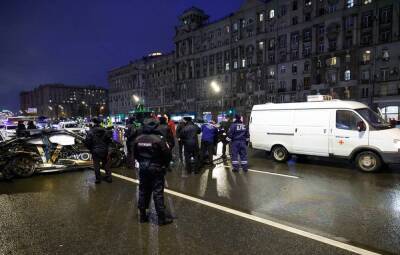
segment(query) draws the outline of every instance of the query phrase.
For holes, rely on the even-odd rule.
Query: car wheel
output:
[[[30,157],[26,156],[21,156],[19,157],[13,158],[9,164],[9,166],[12,171],[16,176],[24,178],[32,176],[35,172],[36,168],[36,164],[35,160]]]
[[[282,163],[288,161],[288,160],[290,156],[287,150],[284,146],[278,145],[276,147],[275,145],[271,151],[272,156],[275,161],[278,162]]]
[[[374,172],[380,170],[382,166],[382,161],[380,157],[375,152],[369,151],[363,151],[358,154],[355,161],[356,165],[358,169],[364,172]]]

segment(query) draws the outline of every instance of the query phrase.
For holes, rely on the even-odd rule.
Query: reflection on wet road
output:
[[[266,159],[263,152],[250,152],[251,172],[232,173],[229,165],[219,161],[215,167],[205,169],[198,175],[187,175],[179,161],[175,162],[173,172],[167,175],[167,186],[170,191],[166,198],[166,206],[177,219],[172,225],[160,228],[153,224],[138,225],[136,215],[137,186],[128,179],[115,178],[114,184],[95,185],[91,170],[59,174],[47,174],[28,179],[17,180],[13,183],[0,183],[0,254],[39,254],[48,253],[69,254],[73,253],[126,254],[350,254],[346,250],[266,224],[271,222],[343,243],[381,253],[400,253],[400,172],[397,168],[376,174],[364,174],[352,169],[345,164],[311,160],[307,162],[291,161],[287,164],[278,164]],[[117,174],[136,179],[136,172],[122,168],[115,170]]]

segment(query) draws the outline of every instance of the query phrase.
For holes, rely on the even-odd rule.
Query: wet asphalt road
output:
[[[12,183],[0,183],[0,254],[234,254],[351,254],[351,252],[249,219],[243,218],[226,211],[216,209],[179,196],[166,194],[166,207],[176,219],[172,225],[159,227],[154,224],[138,224],[136,210],[137,184],[115,177],[112,184],[95,185],[93,172],[88,170],[56,174],[45,174],[26,179],[17,180]],[[400,169],[396,167],[377,174],[365,174],[352,169],[344,162],[308,160],[304,162],[291,161],[287,164],[277,164],[266,158],[262,151],[250,151],[250,168],[262,172],[232,173],[229,165],[219,160],[214,168],[206,168],[198,175],[187,175],[179,161],[174,166],[174,171],[167,176],[168,189],[206,201],[298,229],[382,254],[400,254]],[[126,177],[136,178],[136,172],[122,168],[114,171]],[[155,215],[153,210],[152,215],[153,223]],[[269,173],[277,173],[283,175],[273,175]]]

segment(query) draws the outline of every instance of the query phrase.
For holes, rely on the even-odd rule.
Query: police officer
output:
[[[164,177],[166,173],[166,168],[171,159],[171,152],[165,139],[160,136],[157,130],[158,121],[153,119],[145,119],[142,134],[134,141],[134,153],[136,158],[139,162],[139,178],[140,182],[139,187],[139,196],[138,207],[140,214],[140,222],[143,223],[148,221],[148,216],[146,211],[149,207],[152,192],[153,194],[153,199],[158,218],[158,224],[161,225],[172,223],[172,219],[166,216],[164,202],[164,187],[165,181]]]
[[[197,174],[199,170],[199,151],[198,136],[201,132],[201,130],[198,126],[194,124],[191,117],[184,117],[185,125],[180,132],[179,136],[182,141],[184,150],[185,164],[187,172],[189,173],[193,172]],[[194,170],[193,167],[193,163],[194,165]]]
[[[239,172],[239,156],[240,160],[241,166],[244,172],[247,172],[248,170],[247,144],[250,138],[248,129],[242,122],[240,115],[236,115],[234,123],[230,127],[228,134],[228,142],[229,140],[232,152],[232,159],[233,172]]]
[[[133,151],[134,142],[137,137],[139,134],[139,128],[135,121],[135,117],[130,117],[127,122],[127,128],[124,135],[126,139],[127,153],[128,164],[131,168],[135,168],[135,159]]]
[[[201,160],[203,164],[212,164],[213,162],[214,148],[215,141],[218,133],[218,129],[216,128],[215,123],[214,121],[210,121],[210,123],[203,124],[201,129],[202,133],[201,144]]]
[[[101,120],[94,117],[92,121],[94,125],[88,133],[87,138],[86,136],[85,144],[92,154],[94,168],[96,179],[95,183],[97,184],[101,183],[100,163],[105,170],[106,174],[104,180],[110,183],[112,182],[111,163],[111,159],[109,153],[109,147],[112,141],[112,133],[101,126]]]
[[[230,116],[229,115],[228,119],[221,122],[219,132],[219,138],[222,143],[223,147],[222,148],[222,158],[225,159],[226,159],[227,156],[226,155],[227,146],[229,143],[227,140],[227,135],[230,127],[232,123],[232,117]]]

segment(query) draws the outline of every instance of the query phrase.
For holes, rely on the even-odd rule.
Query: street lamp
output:
[[[140,99],[137,95],[133,95],[132,97],[135,102],[137,103],[141,100]]]
[[[212,90],[217,94],[219,94],[221,91],[221,87],[216,81],[212,81],[210,85]],[[224,107],[223,101],[224,97],[222,92],[221,94],[221,114],[223,114],[223,109],[224,111],[223,107]],[[217,115],[217,120],[218,118],[218,113]]]

